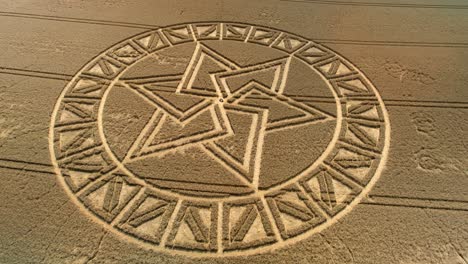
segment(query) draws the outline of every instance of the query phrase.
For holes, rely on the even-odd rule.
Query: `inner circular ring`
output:
[[[307,169],[283,182],[265,190],[258,190],[252,193],[238,196],[236,195],[224,197],[206,197],[192,196],[157,187],[149,183],[137,175],[125,166],[116,156],[110,146],[104,133],[104,126],[99,126],[99,133],[104,147],[112,159],[122,171],[139,183],[148,188],[154,188],[167,195],[175,195],[175,196],[196,201],[229,201],[261,196],[279,190],[285,186],[290,184],[312,171],[326,158],[333,149],[338,138],[339,137],[342,125],[342,111],[338,96],[328,80],[315,68],[311,67],[327,85],[329,91],[331,91],[333,95],[337,109],[336,116],[336,126],[332,137],[326,148],[320,156],[313,162],[309,165]],[[99,107],[98,122],[103,124],[104,108],[109,94],[119,80],[131,67],[128,67],[112,80],[112,81],[103,95]],[[145,56],[139,59],[140,61],[146,58],[150,54],[146,54]]]

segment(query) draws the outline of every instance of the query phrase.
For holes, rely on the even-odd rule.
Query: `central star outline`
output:
[[[135,141],[122,161],[123,164],[151,157],[158,157],[177,150],[197,145],[209,156],[220,163],[234,174],[246,185],[258,192],[259,179],[264,138],[266,133],[314,122],[321,122],[330,120],[334,117],[318,109],[292,99],[283,95],[288,77],[291,56],[268,61],[249,66],[243,67],[202,43],[198,43],[184,73],[176,75],[161,75],[128,79],[121,79],[117,84],[131,89],[155,106],[156,110]],[[152,143],[166,120],[172,120],[184,127],[201,115],[207,113],[212,117],[214,129],[198,134],[154,145]],[[249,115],[252,120],[245,152],[242,161],[235,157],[219,144],[221,140],[235,136],[235,132],[239,128],[233,128],[227,113],[237,113]],[[274,121],[269,120],[269,108],[243,102],[251,98],[268,99],[286,105],[304,115]],[[212,60],[221,70],[209,74],[214,89],[209,90],[193,85],[205,60]],[[253,78],[238,87],[231,85],[228,80],[238,77],[261,74],[273,70],[274,72],[273,81],[268,85]],[[163,92],[172,92],[177,96],[188,100],[194,99],[198,102],[186,108],[182,108],[158,95],[158,91]]]

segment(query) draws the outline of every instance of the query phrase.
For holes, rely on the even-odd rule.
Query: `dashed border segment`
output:
[[[388,115],[382,100],[374,86],[361,72],[342,56],[321,45],[291,33],[262,26],[230,22],[202,22],[175,25],[139,34],[120,42],[94,58],[81,69],[63,91],[54,108],[49,133],[49,141],[51,157],[58,179],[81,210],[92,215],[94,220],[127,239],[149,249],[198,257],[244,256],[273,250],[300,241],[330,226],[356,206],[369,191],[381,175],[389,151],[390,127]],[[260,193],[257,197],[217,202],[195,201],[147,188],[144,184],[126,175],[107,152],[100,133],[98,120],[101,98],[119,75],[128,67],[153,52],[180,44],[204,39],[235,40],[253,43],[277,49],[301,60],[318,72],[329,85],[334,94],[341,117],[335,144],[318,167],[300,177],[277,188]],[[187,240],[187,232],[192,236],[192,241]]]

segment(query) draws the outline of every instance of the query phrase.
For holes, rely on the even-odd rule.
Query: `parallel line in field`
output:
[[[427,47],[438,48],[436,47],[445,48],[468,48],[468,43],[458,42],[424,42],[402,41],[379,41],[375,40],[373,41],[367,40],[337,39],[333,39],[319,38],[313,40],[323,44],[341,44],[350,45],[373,46],[384,46],[413,47]]]
[[[0,65],[0,73],[14,75],[33,77],[49,79],[61,80],[68,81],[72,79],[73,77],[72,75],[57,73],[50,72],[40,71],[21,69],[6,67],[1,67]]]
[[[120,22],[116,21],[104,20],[89,19],[68,17],[57,16],[43,15],[26,13],[10,12],[4,12],[0,11],[0,16],[11,17],[15,17],[33,19],[56,21],[64,22],[79,23],[87,24],[111,26],[132,28],[149,29],[154,29],[159,27],[155,25],[145,24],[126,22]]]
[[[451,108],[455,108],[468,109],[468,102],[446,101],[413,100],[393,99],[384,99],[386,106],[418,107]],[[73,78],[73,75],[58,73],[31,70],[11,68],[3,67],[0,66],[0,73],[7,74],[24,76],[41,78],[58,80],[69,81]],[[295,100],[303,102],[320,103],[326,103],[335,104],[334,98],[325,96],[290,96]],[[370,101],[376,101],[376,99],[367,99]]]
[[[414,8],[437,9],[446,9],[461,10],[468,9],[468,5],[448,5],[432,4],[428,4],[396,3],[382,2],[378,3],[374,2],[345,1],[318,0],[279,0],[285,2],[297,2],[304,3],[325,5],[352,6],[378,7],[382,7],[405,8]]]
[[[396,195],[377,194],[375,195],[371,195],[359,204],[398,207],[419,208],[426,209],[445,210],[458,211],[468,211],[468,200],[433,198],[415,197]],[[55,175],[52,165],[21,160],[0,158],[0,168],[4,168],[14,170],[31,172],[51,175],[51,176]]]
[[[64,22],[89,24],[121,27],[147,29],[156,29],[161,26],[156,25],[127,22],[105,20],[101,20],[78,18],[58,16],[43,15],[27,13],[9,12],[0,12],[0,16],[9,17],[13,17],[44,20]],[[458,42],[421,42],[399,41],[360,40],[340,39],[316,38],[315,41],[325,44],[335,44],[358,45],[387,46],[397,46],[420,47],[438,47],[461,48],[468,48],[468,43]]]

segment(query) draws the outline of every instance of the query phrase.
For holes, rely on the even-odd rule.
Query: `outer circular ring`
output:
[[[146,248],[196,257],[211,256],[243,256],[273,250],[304,239],[329,226],[351,210],[370,190],[380,176],[388,154],[390,139],[390,125],[387,112],[381,98],[373,84],[353,65],[335,52],[321,45],[293,34],[266,27],[232,22],[203,22],[175,25],[139,34],[116,44],[93,59],[77,73],[61,94],[54,109],[49,132],[50,154],[59,180],[77,205],[99,223],[116,233]],[[125,69],[145,56],[158,50],[190,41],[200,41],[204,39],[227,39],[250,42],[275,48],[299,58],[320,74],[333,91],[341,115],[333,141],[334,148],[327,149],[316,168],[272,190],[260,193],[259,197],[235,201],[229,200],[212,203],[196,199],[190,201],[172,197],[170,193],[148,189],[121,172],[113,159],[105,152],[109,150],[103,142],[103,131],[97,127],[103,104],[100,102],[114,79]],[[261,222],[263,238],[246,241],[235,238],[243,227],[249,233],[248,214],[245,221],[239,220],[230,224],[234,208],[251,211],[251,216]],[[281,200],[284,193],[298,198],[305,216],[302,222],[290,228],[284,219]],[[186,219],[190,214],[196,221],[201,215],[210,219],[210,223],[198,224],[198,231],[189,225],[191,231],[201,236],[191,241],[178,238],[183,223],[194,222]],[[133,48],[138,54],[133,61],[120,58],[115,52],[126,46]],[[141,226],[149,223],[158,218],[159,226],[151,232]],[[271,38],[265,41],[256,38],[257,32],[271,32]],[[172,37],[171,32],[186,30],[187,39]],[[216,34],[203,35],[201,29],[208,27],[215,27]],[[293,47],[280,44],[288,39],[293,40],[299,45]],[[153,44],[156,37],[163,47]],[[149,214],[158,215],[151,220]],[[152,205],[154,210],[147,211]]]

